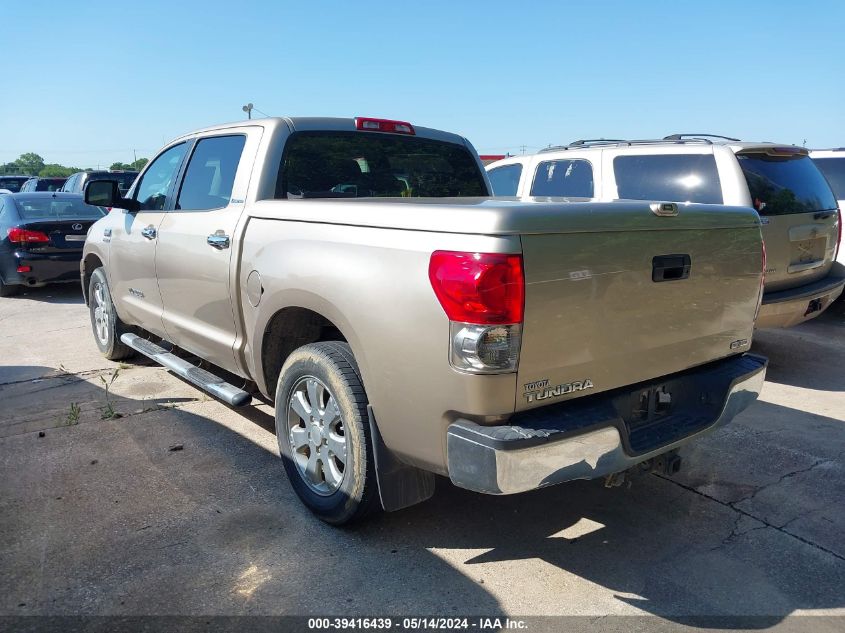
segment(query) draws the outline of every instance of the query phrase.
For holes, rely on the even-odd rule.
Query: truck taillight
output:
[[[8,228],[7,232],[10,242],[23,244],[30,243],[49,243],[49,236],[45,233],[38,231],[34,231],[18,227]]]
[[[525,283],[521,255],[446,251],[436,251],[430,256],[429,277],[433,289],[450,322],[450,362],[457,369],[477,373],[498,373],[515,371],[518,364],[524,306]]]

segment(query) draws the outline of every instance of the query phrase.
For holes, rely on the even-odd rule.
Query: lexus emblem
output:
[[[82,230],[83,226],[81,223],[76,223],[72,225],[72,229],[77,231]]]

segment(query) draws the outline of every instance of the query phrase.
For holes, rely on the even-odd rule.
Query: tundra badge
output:
[[[560,396],[574,392],[589,389],[594,387],[592,380],[588,378],[582,381],[576,381],[562,384],[552,387],[549,386],[549,379],[544,379],[524,384],[525,391],[524,395],[529,403],[539,400],[543,400],[547,398]]]

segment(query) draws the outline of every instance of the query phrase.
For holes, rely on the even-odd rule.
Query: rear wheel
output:
[[[104,269],[100,267],[92,273],[89,285],[89,307],[91,320],[95,341],[103,356],[110,360],[120,360],[133,356],[135,351],[120,341],[120,336],[129,331],[117,315],[113,304]]]
[[[369,433],[366,395],[354,357],[347,343],[330,341],[306,345],[294,351],[285,362],[278,381],[275,403],[276,434],[284,466],[295,492],[309,509],[322,520],[337,525],[353,522],[379,508],[372,448]]]
[[[0,297],[8,297],[12,296],[17,295],[20,289],[20,285],[13,285],[5,284],[0,278]]]

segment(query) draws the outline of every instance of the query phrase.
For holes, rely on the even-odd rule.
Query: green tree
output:
[[[0,168],[0,173],[5,174],[17,174],[19,168],[16,162],[10,162],[3,164]]]
[[[80,170],[74,167],[68,167],[58,164],[47,164],[39,171],[38,176],[45,177],[62,177],[66,178],[72,174]]]
[[[29,152],[21,155],[15,162],[21,173],[27,175],[37,175],[45,166],[43,158],[35,153]]]
[[[145,165],[149,162],[149,158],[140,158],[131,163],[130,169],[137,171],[141,171]]]
[[[110,166],[109,170],[131,170],[133,169],[131,164],[120,162],[115,162]]]

